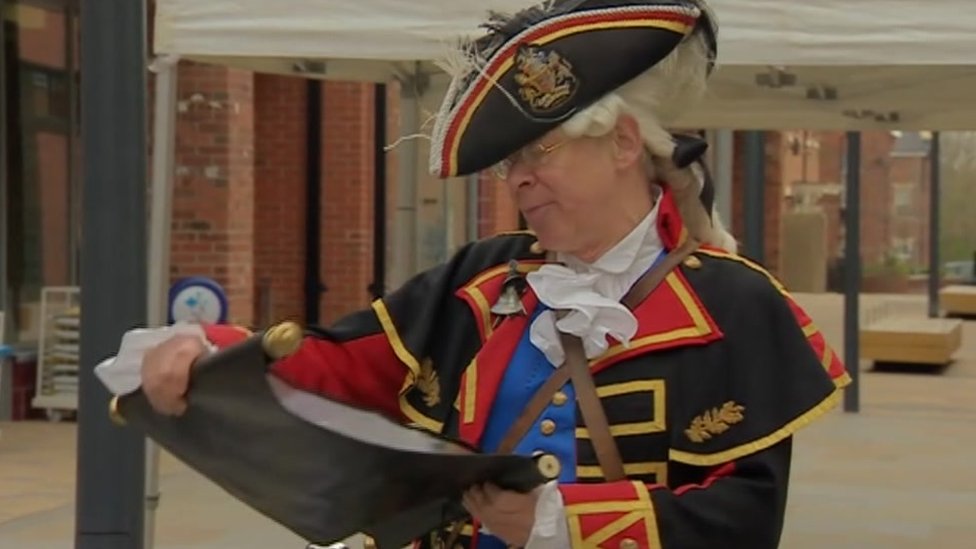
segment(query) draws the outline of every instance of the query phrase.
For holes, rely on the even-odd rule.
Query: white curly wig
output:
[[[709,49],[705,37],[699,32],[687,38],[663,60],[634,79],[567,120],[560,128],[570,137],[597,137],[605,135],[613,130],[620,115],[630,115],[637,123],[649,153],[648,172],[651,179],[664,179],[672,190],[684,222],[692,236],[705,243],[733,252],[738,248],[734,238],[724,227],[716,211],[706,212],[698,196],[702,187],[702,173],[690,169],[678,170],[663,160],[671,158],[675,145],[670,134],[665,128],[675,122],[681,114],[696,104],[704,95],[709,67]]]

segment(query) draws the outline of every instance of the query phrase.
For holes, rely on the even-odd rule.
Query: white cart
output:
[[[40,323],[39,330],[36,395],[32,401],[33,408],[45,409],[48,419],[59,422],[66,414],[77,412],[78,400],[80,349],[80,287],[43,287],[41,295]]]

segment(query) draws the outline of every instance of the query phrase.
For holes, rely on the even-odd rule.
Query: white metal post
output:
[[[147,326],[164,326],[167,322],[167,299],[170,271],[170,255],[171,209],[175,154],[175,132],[177,101],[177,73],[178,57],[158,57],[149,68],[155,73],[155,100],[154,104],[151,179],[151,202],[149,234],[147,313]],[[146,451],[144,539],[143,549],[152,549],[154,540],[155,511],[159,501],[158,476],[160,449],[152,440],[146,438]]]

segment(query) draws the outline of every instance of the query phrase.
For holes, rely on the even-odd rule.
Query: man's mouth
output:
[[[552,204],[552,202],[547,202],[545,203],[537,204],[529,207],[525,207],[523,210],[524,215],[530,215],[537,212],[546,207]]]

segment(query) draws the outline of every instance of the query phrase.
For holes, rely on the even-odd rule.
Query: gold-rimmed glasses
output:
[[[521,165],[527,166],[533,168],[542,165],[548,155],[569,142],[569,140],[564,140],[548,145],[540,143],[535,143],[522,148],[512,155],[496,164],[492,168],[495,176],[503,180],[507,179],[514,167]]]

